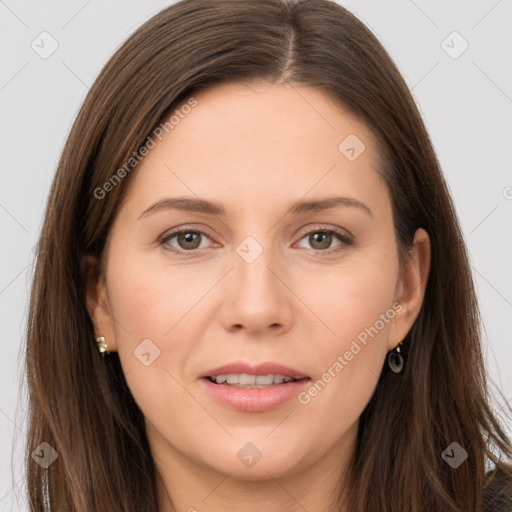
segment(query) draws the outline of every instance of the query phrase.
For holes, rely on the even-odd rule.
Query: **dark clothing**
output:
[[[489,481],[484,492],[484,512],[512,512],[512,480],[511,476],[506,474],[503,470],[499,469],[488,472]]]

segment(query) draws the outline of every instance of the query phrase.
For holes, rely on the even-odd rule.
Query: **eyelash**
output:
[[[316,227],[302,235],[299,241],[314,233],[321,233],[333,235],[341,242],[347,246],[353,245],[353,239],[348,235],[342,232],[332,228],[324,228]],[[206,233],[192,228],[182,227],[176,229],[169,233],[164,234],[158,241],[159,245],[164,246],[174,237],[182,233],[194,233],[203,235],[211,239]],[[326,256],[336,252],[342,251],[344,247],[336,246],[336,247],[323,250],[310,249],[322,256]],[[202,249],[197,249],[193,251],[184,251],[166,247],[164,248],[178,255],[189,256],[195,256]]]

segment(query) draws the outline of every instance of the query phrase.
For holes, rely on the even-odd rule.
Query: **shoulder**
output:
[[[484,492],[484,501],[483,512],[512,512],[512,472],[508,472],[499,467],[488,472],[486,476],[487,480],[486,486]]]

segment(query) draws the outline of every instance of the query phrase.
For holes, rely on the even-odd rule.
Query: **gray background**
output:
[[[446,175],[460,217],[469,251],[485,327],[485,354],[491,376],[510,401],[512,397],[512,344],[509,333],[512,305],[511,238],[512,178],[510,174],[512,134],[511,0],[429,2],[420,0],[369,1],[340,1],[361,18],[374,32],[391,54],[405,78],[419,106]],[[32,273],[33,251],[41,224],[46,198],[64,142],[81,102],[104,63],[133,30],[158,11],[173,2],[153,0],[114,0],[30,1],[0,0],[1,47],[0,94],[1,109],[0,268],[0,389],[0,511],[28,510],[23,498],[21,453],[25,427],[26,400],[19,395],[23,343],[28,293]],[[32,41],[41,51],[50,49],[50,39],[41,40],[43,30],[59,43],[56,52],[44,59],[31,48]],[[14,472],[11,468],[11,454],[14,459]]]

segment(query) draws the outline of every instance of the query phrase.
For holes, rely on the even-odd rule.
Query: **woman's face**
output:
[[[419,311],[424,289],[417,265],[400,272],[389,193],[377,170],[381,167],[376,142],[370,131],[320,90],[286,84],[253,87],[222,84],[193,96],[198,103],[170,125],[129,178],[130,183],[109,235],[104,276],[89,304],[97,335],[105,336],[110,350],[117,350],[130,389],[146,419],[148,436],[156,462],[161,466],[199,467],[253,480],[294,474],[321,463],[341,468],[355,442],[358,419],[374,392],[387,352],[403,339]],[[213,383],[208,377],[219,377],[231,383]],[[424,231],[418,230],[416,239],[425,241]],[[301,379],[282,383],[284,377]],[[261,375],[257,381],[246,375]]]

